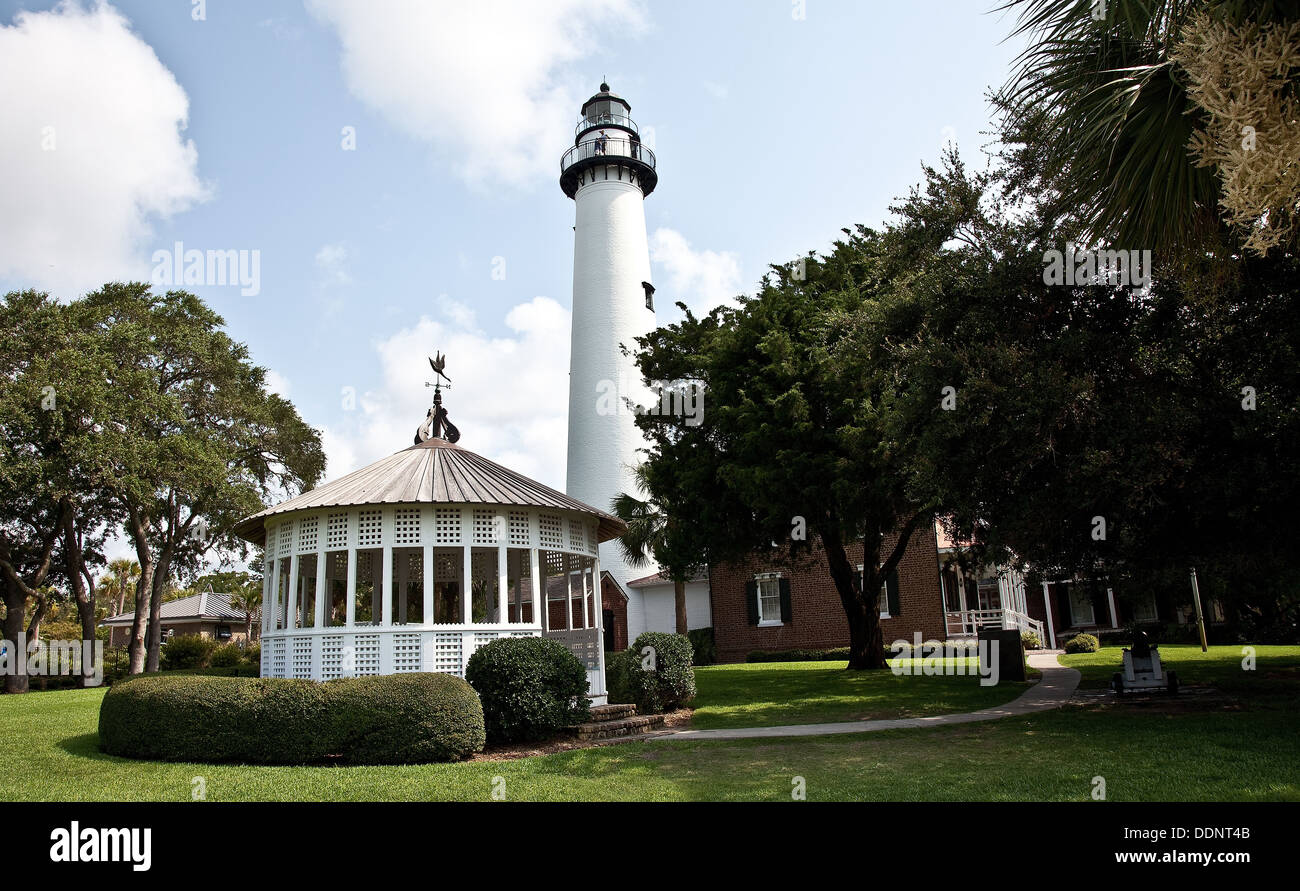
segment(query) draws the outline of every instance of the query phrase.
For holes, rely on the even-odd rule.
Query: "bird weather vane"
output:
[[[433,382],[425,382],[426,388],[432,386],[435,390],[433,405],[429,410],[425,421],[417,431],[414,444],[419,445],[433,438],[438,438],[454,444],[460,439],[460,431],[449,420],[447,411],[442,405],[441,391],[442,387],[451,388],[450,378],[445,374],[446,358],[441,352],[436,352],[436,358],[430,357],[428,361],[436,376]]]

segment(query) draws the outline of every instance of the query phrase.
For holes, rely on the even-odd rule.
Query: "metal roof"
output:
[[[586,504],[445,440],[432,438],[244,519],[234,527],[235,534],[259,546],[265,542],[265,520],[280,514],[322,508],[384,504],[418,504],[423,503],[478,504],[548,508],[583,512],[599,519],[598,540],[603,542],[621,536],[627,528],[619,518]]]
[[[207,618],[243,623],[247,617],[244,610],[232,607],[229,594],[211,592],[204,594],[197,594],[162,603],[160,610],[160,619],[164,621]],[[121,625],[130,624],[134,618],[134,612],[129,612],[102,620],[101,625]],[[206,596],[203,612],[200,614],[200,601]]]

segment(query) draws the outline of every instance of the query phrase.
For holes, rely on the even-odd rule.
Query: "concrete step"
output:
[[[636,715],[636,706],[632,704],[610,704],[590,707],[590,723],[619,719]]]
[[[662,728],[665,723],[663,715],[635,715],[629,717],[585,723],[575,728],[576,735],[579,740],[590,741],[608,739],[645,733]]]

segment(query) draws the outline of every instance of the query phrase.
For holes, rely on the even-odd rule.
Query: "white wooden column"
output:
[[[589,567],[584,566],[581,573],[582,585],[582,593],[583,629],[590,629],[592,618],[589,611],[589,586],[588,575],[590,570]]]
[[[382,567],[382,593],[381,602],[382,620],[379,624],[390,627],[393,623],[393,600],[394,596],[392,575],[393,567],[394,509],[384,508],[381,515]]]
[[[599,694],[605,694],[608,688],[606,682],[605,649],[602,597],[599,556],[594,557],[592,568],[593,586],[593,594],[596,620],[598,649],[600,687]]]
[[[325,626],[325,611],[324,607],[327,588],[327,571],[326,552],[319,549],[316,555],[317,567],[314,618],[314,627],[321,628]],[[323,541],[324,537],[323,531],[319,538]]]
[[[1112,588],[1108,587],[1107,591],[1111,628],[1118,628],[1116,604]]]
[[[1045,580],[1042,584],[1043,597],[1046,613],[1047,623],[1050,645],[1050,649],[1056,649],[1056,642],[1054,630],[1054,625],[1052,605],[1049,593],[1049,583]]]
[[[572,632],[573,628],[572,605],[573,607],[573,584],[572,565],[573,561],[571,555],[565,554],[563,558],[563,563],[566,585],[566,629]]]
[[[497,537],[497,553],[498,575],[497,598],[498,608],[497,623],[507,623],[509,618],[508,599],[509,595],[508,564],[508,556],[506,542],[507,519],[504,512],[497,512],[495,526]]]
[[[289,583],[285,591],[287,604],[285,628],[291,630],[297,628],[298,586],[299,557],[295,552],[291,558]]]
[[[515,569],[514,595],[515,613],[515,621],[522,624],[523,623],[522,612],[522,569],[522,556],[517,549],[514,553]]]
[[[545,631],[545,621],[542,609],[542,602],[539,553],[538,548],[534,547],[529,549],[531,591],[533,623]]]
[[[264,617],[262,632],[264,636],[268,631],[274,631],[278,630],[280,614],[278,603],[278,582],[280,559],[277,555],[271,562],[267,574],[270,585],[269,594],[264,595],[264,601],[263,605]]]

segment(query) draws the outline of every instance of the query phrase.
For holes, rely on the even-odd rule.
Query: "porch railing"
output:
[[[1035,633],[1042,642],[1046,640],[1043,623],[1019,611],[1008,609],[989,609],[985,610],[967,610],[946,612],[947,633],[949,637],[962,636],[976,636],[981,627],[1016,629]]]

